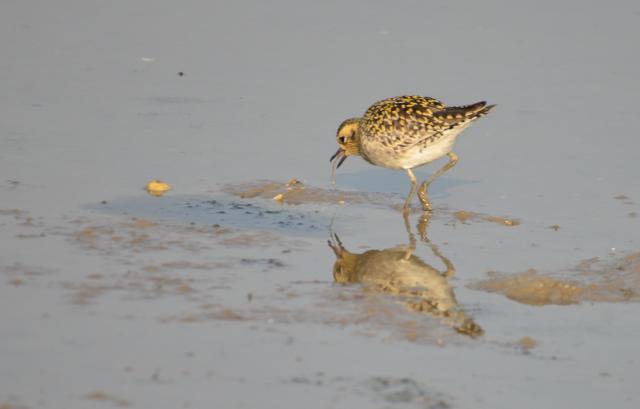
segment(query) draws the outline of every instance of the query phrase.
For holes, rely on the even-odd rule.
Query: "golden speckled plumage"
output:
[[[380,138],[383,145],[388,146],[395,143],[403,145],[424,136],[425,132],[429,133],[434,124],[433,115],[434,111],[439,111],[445,108],[444,104],[432,98],[413,96],[401,96],[380,101],[372,105],[364,114],[361,121],[361,132],[366,135]]]
[[[430,205],[426,196],[427,188],[432,181],[457,163],[457,157],[451,150],[457,136],[473,122],[488,113],[495,105],[487,105],[484,101],[469,105],[456,107],[449,107],[434,98],[418,96],[399,96],[377,102],[367,109],[361,118],[351,118],[343,122],[338,130],[337,138],[340,148],[332,158],[335,167],[339,167],[348,156],[359,155],[372,164],[392,169],[402,169],[406,170],[412,182],[412,189],[403,208],[408,209],[410,199],[417,189],[413,168],[427,164],[445,155],[449,156],[450,162],[432,176],[429,180],[424,182],[418,194],[424,210],[430,210]]]

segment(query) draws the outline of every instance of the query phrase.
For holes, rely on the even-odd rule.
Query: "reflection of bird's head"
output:
[[[351,253],[344,248],[337,235],[335,235],[335,243],[331,241],[328,241],[328,246],[332,248],[336,256],[336,260],[333,267],[333,277],[336,282],[342,284],[351,283],[357,281],[355,270],[356,262],[357,264],[358,255]]]
[[[354,258],[349,258],[339,259],[334,263],[333,272],[333,277],[336,282],[342,284],[351,283],[357,281],[354,272],[355,259],[355,255],[348,253]]]

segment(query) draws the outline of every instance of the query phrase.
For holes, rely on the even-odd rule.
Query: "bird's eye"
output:
[[[342,136],[338,138],[340,143],[344,143],[342,144],[346,143],[347,139],[347,137],[346,136]]]

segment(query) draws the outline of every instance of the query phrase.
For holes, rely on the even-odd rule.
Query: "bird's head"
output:
[[[339,147],[338,151],[331,157],[330,161],[337,163],[337,167],[338,169],[348,156],[360,155],[359,142],[360,135],[358,127],[359,129],[360,118],[351,118],[346,120],[339,126],[336,137]]]

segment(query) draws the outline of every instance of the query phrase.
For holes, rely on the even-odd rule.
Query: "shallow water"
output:
[[[640,60],[622,40],[640,36],[640,9],[634,2],[598,3],[444,3],[290,2],[207,4],[196,2],[71,2],[34,4],[11,1],[0,12],[0,113],[0,408],[148,407],[475,408],[532,408],[561,406],[634,408],[638,406],[640,281],[638,230],[640,203],[636,101],[640,95]],[[405,93],[430,95],[456,105],[484,99],[499,106],[465,132],[455,147],[461,162],[431,186],[434,213],[427,219],[416,209],[405,222],[399,208],[409,187],[407,176],[349,158],[337,173],[337,186],[331,186],[329,157],[335,150],[334,130],[344,118],[357,115],[375,100]],[[162,179],[174,187],[162,197],[150,197],[142,188],[152,179]],[[422,179],[442,164],[438,162],[415,172]],[[340,257],[352,260],[335,275]]]

